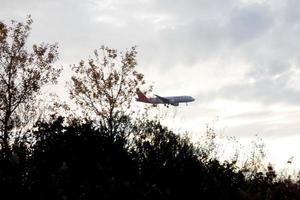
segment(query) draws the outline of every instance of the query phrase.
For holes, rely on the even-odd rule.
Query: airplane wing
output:
[[[154,95],[164,103],[167,104],[171,104],[169,99],[162,97],[158,95]]]

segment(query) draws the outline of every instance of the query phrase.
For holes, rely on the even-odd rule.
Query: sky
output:
[[[143,73],[148,83],[154,85],[154,93],[162,96],[179,95],[192,95],[197,101],[174,108],[160,108],[156,111],[167,117],[166,123],[175,130],[191,132],[195,135],[205,132],[206,126],[214,127],[219,135],[234,136],[243,141],[250,141],[256,134],[266,142],[271,162],[283,166],[290,156],[294,156],[294,162],[300,169],[300,154],[297,146],[300,142],[300,72],[300,0],[294,0],[25,0],[0,0],[0,20],[7,22],[11,20],[24,21],[29,13],[34,21],[30,38],[35,43],[58,43],[60,55],[57,64],[64,67],[61,83],[69,78],[69,66],[86,58],[102,45],[124,50],[137,45],[138,55],[137,59],[138,63],[137,70]],[[66,99],[64,85],[54,89]]]

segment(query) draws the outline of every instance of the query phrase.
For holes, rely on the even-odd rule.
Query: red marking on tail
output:
[[[149,102],[148,98],[143,94],[145,93],[143,93],[138,89],[137,88],[136,93],[138,96],[139,97],[135,100],[142,102]]]

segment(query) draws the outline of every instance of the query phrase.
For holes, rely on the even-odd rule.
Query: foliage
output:
[[[262,141],[260,137],[259,139],[257,135],[255,139],[251,143],[251,147],[248,157],[243,165],[243,171],[246,177],[250,179],[255,178],[256,178],[257,174],[265,169],[264,168],[263,160],[266,155],[265,150],[265,145]],[[269,167],[268,170],[270,169]]]
[[[125,198],[138,199],[189,199],[193,198],[210,199],[299,199],[300,186],[299,182],[288,179],[277,179],[277,175],[270,164],[266,173],[258,172],[250,180],[245,177],[243,171],[236,168],[235,162],[228,162],[220,163],[217,159],[203,158],[200,151],[186,138],[175,134],[155,121],[147,121],[140,124],[129,125],[134,127],[130,136],[123,134],[111,135],[108,127],[102,125],[96,128],[92,123],[82,124],[75,121],[71,124],[65,125],[64,118],[60,117],[49,123],[39,122],[32,132],[37,142],[32,146],[28,146],[25,138],[16,142],[11,150],[14,156],[9,162],[1,159],[0,172],[1,176],[0,184],[2,191],[2,196],[9,195],[11,199],[25,198],[32,199],[117,199]]]
[[[130,114],[129,109],[137,88],[145,84],[144,75],[136,71],[136,67],[137,63],[136,58],[137,52],[136,47],[132,47],[131,49],[124,52],[119,52],[115,49],[102,46],[99,53],[96,49],[94,52],[94,58],[91,58],[87,61],[81,60],[79,64],[72,66],[75,74],[72,78],[72,83],[70,89],[70,97],[75,100],[77,104],[81,106],[85,115],[91,117],[92,115],[100,117],[100,119],[105,119],[111,129],[114,127],[116,120],[121,116]]]
[[[48,83],[55,83],[61,70],[53,68],[53,63],[57,60],[58,54],[57,49],[57,45],[41,44],[37,45],[33,45],[31,51],[27,50],[26,45],[28,37],[30,33],[32,21],[29,15],[25,23],[12,21],[11,25],[9,26],[2,22],[0,22],[0,118],[1,138],[3,141],[3,148],[8,150],[9,136],[9,132],[13,129],[24,127],[32,119],[35,114],[36,107],[35,106],[36,97],[40,91],[41,87]]]

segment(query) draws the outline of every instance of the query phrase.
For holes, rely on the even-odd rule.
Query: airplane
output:
[[[154,95],[157,97],[146,97],[144,93],[142,92],[137,88],[136,93],[138,96],[138,98],[136,98],[136,101],[145,103],[149,103],[155,105],[159,104],[163,104],[168,107],[169,107],[169,105],[175,106],[179,106],[179,103],[184,103],[193,102],[195,99],[193,97],[189,96],[175,96],[163,97],[158,95]]]

